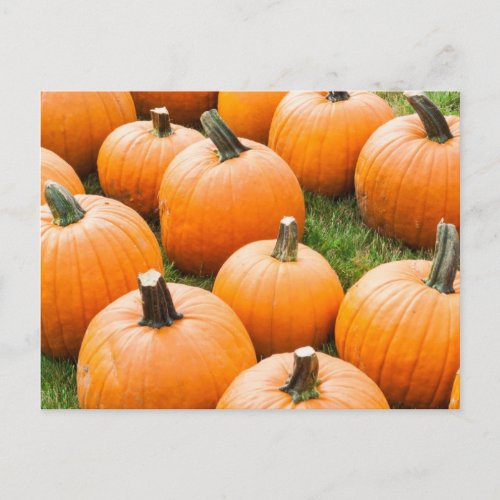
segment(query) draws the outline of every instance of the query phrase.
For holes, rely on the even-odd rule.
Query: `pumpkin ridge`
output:
[[[135,191],[142,186],[142,181],[143,175],[147,173],[145,172],[146,168],[145,166],[149,164],[149,158],[151,151],[155,145],[156,140],[150,140],[148,144],[143,145],[144,154],[141,159],[140,168],[136,169],[139,173],[138,177],[135,181]],[[141,196],[139,196],[140,202],[143,207],[147,204],[147,200],[146,200]],[[147,172],[149,178],[150,173],[151,172]],[[136,197],[137,192],[133,195]],[[165,137],[159,138],[157,139],[162,139]]]

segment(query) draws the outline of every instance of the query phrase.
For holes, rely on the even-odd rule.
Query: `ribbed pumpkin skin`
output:
[[[269,131],[274,113],[278,105],[287,92],[264,92],[260,91],[246,92],[219,92],[218,101],[218,110],[221,116],[228,125],[237,136],[244,137],[264,144],[268,144]]]
[[[41,147],[41,192],[40,197],[42,205],[46,203],[44,192],[44,185],[47,180],[51,180],[60,184],[70,191],[73,194],[84,194],[85,190],[83,185],[75,171],[71,166],[58,155],[47,149]]]
[[[176,320],[171,326],[158,329],[137,325],[142,316],[142,303],[138,290],[133,291],[115,301],[94,318],[86,333],[79,356],[77,378],[79,403],[82,408],[175,408],[183,409],[214,408],[223,392],[240,372],[256,363],[255,353],[245,328],[232,310],[211,293],[201,289],[179,284],[168,283],[176,310],[184,314],[184,319]]]
[[[319,377],[320,383],[317,388],[320,394],[319,398],[302,401],[297,404],[293,403],[292,398],[288,393],[278,390],[284,384],[292,370],[293,364],[293,353],[276,354],[260,362],[255,366],[245,371],[237,377],[224,394],[217,405],[217,409],[390,409],[382,392],[373,381],[368,378],[365,374],[350,364],[321,352],[317,352],[319,364]]]
[[[327,92],[291,92],[281,101],[273,117],[269,137],[269,146],[274,150],[291,166],[303,187],[307,190],[333,196],[338,196],[351,192],[354,187],[354,173],[359,153],[367,140],[376,129],[393,117],[392,109],[384,100],[369,91],[350,92],[350,97],[347,101],[331,102],[326,98]]]
[[[237,251],[224,263],[215,280],[213,292],[227,303],[239,316],[250,335],[259,359],[275,353],[290,352],[304,345],[319,347],[327,340],[329,334],[333,334],[337,313],[344,293],[336,273],[322,256],[307,246],[299,244],[297,262],[282,262],[271,256],[276,240],[268,240],[251,243]]]
[[[199,274],[216,273],[232,253],[249,242],[275,237],[276,229],[285,214],[296,218],[299,229],[299,239],[303,232],[305,213],[303,194],[293,172],[283,160],[264,145],[241,138],[243,145],[252,148],[239,156],[220,163],[215,147],[211,140],[206,139],[187,148],[173,160],[163,178],[159,194],[162,241],[169,259],[182,271]]]
[[[53,357],[72,357],[77,356],[84,333],[92,318],[103,308],[118,297],[137,287],[137,274],[152,268],[162,271],[163,267],[160,249],[153,232],[138,214],[118,201],[94,195],[75,195],[76,200],[86,212],[85,217],[76,223],[63,227],[52,223],[52,215],[47,205],[41,206],[41,338],[42,352]]]
[[[460,277],[458,272],[454,284],[455,293],[443,294],[425,285],[422,280],[428,276],[432,262],[420,260],[384,263],[370,271],[348,291],[341,305],[337,319],[335,335],[337,350],[341,358],[357,366],[379,385],[391,404],[414,408],[442,408],[448,405],[454,377],[460,362],[459,306],[460,302]]]
[[[41,92],[41,145],[59,155],[71,165],[82,179],[96,168],[96,162],[100,146],[109,133],[122,124],[136,120],[135,107],[129,92]]]
[[[148,121],[136,121],[122,126],[113,131],[105,140],[100,150],[97,162],[100,183],[106,195],[119,200],[137,211],[143,216],[152,217],[158,210],[158,193],[163,175],[175,155],[193,143],[204,139],[203,135],[195,130],[172,124],[173,134],[166,137],[158,137],[152,133],[152,123]]]
[[[458,231],[460,226],[460,119],[454,116],[445,117],[454,137],[442,144],[430,140],[417,114],[397,118],[379,128],[369,139],[361,152],[356,168],[355,181],[356,195],[359,208],[365,223],[384,235],[401,239],[409,246],[432,248],[435,241],[437,224],[443,217],[445,222],[454,224]]]
[[[460,409],[460,370],[458,370],[453,383],[450,401],[449,405],[449,409]]]
[[[157,92],[140,91],[138,92],[131,92],[136,108],[138,117],[143,118],[149,118],[150,110],[153,108],[166,106],[169,111],[171,120],[175,123],[185,125],[197,122],[204,111],[217,107],[217,92],[209,92],[193,91],[189,92],[183,91]]]

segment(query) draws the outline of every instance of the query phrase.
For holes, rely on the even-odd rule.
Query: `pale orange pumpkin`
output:
[[[214,408],[224,391],[241,371],[255,364],[256,359],[252,344],[242,323],[228,306],[208,291],[180,284],[166,284],[159,271],[151,270],[139,276],[139,289],[126,294],[101,311],[91,322],[85,335],[78,361],[77,375],[78,397],[81,408],[172,408],[183,409]]]

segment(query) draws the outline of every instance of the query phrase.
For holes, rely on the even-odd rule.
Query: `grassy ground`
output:
[[[419,258],[431,259],[432,251],[412,251],[398,241],[383,237],[363,224],[357,208],[354,196],[336,199],[305,192],[307,215],[305,233],[303,242],[323,255],[337,272],[345,291],[369,270],[382,263],[395,260]],[[41,366],[41,400],[42,408],[78,408],[76,393],[76,370],[74,362],[68,361],[52,360],[42,355]],[[213,278],[201,278],[184,274],[173,267],[164,256],[164,273],[167,281],[179,282],[212,290]],[[459,114],[460,107],[459,92],[428,92],[429,97],[447,114]],[[378,92],[381,96],[389,102],[396,115],[403,115],[413,112],[400,92]],[[84,184],[87,192],[94,194],[102,194],[96,174],[91,174]],[[332,355],[336,354],[334,343],[330,343],[323,346],[324,351]],[[148,222],[159,239],[159,224],[157,220]]]

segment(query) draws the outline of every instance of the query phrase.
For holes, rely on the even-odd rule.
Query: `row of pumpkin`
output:
[[[158,192],[163,242],[169,258],[185,272],[216,273],[225,261],[215,281],[214,290],[237,314],[206,291],[177,284],[166,287],[158,271],[162,270],[161,254],[152,231],[137,213],[113,199],[83,195],[73,196],[56,182],[45,182],[46,206],[42,208],[42,351],[53,356],[77,356],[83,334],[87,330],[78,365],[79,400],[82,407],[164,407],[187,408],[214,407],[231,381],[242,371],[256,363],[255,348],[259,356],[286,353],[307,344],[320,345],[333,330],[340,302],[342,306],[336,329],[336,343],[341,357],[359,367],[379,384],[391,404],[414,407],[441,407],[447,404],[459,358],[459,285],[455,277],[458,255],[458,236],[452,225],[442,224],[442,238],[433,269],[424,261],[386,264],[383,271],[373,270],[348,292],[346,300],[335,272],[321,255],[298,243],[303,227],[304,201],[296,178],[282,158],[261,143],[236,138],[214,109],[200,118],[208,139],[190,129],[170,124],[167,110],[152,109],[152,123],[136,122],[121,126],[106,138],[97,159],[100,180],[106,193],[132,206],[147,190],[150,194],[142,199],[155,199]],[[306,348],[297,350],[291,379],[275,385],[274,372],[292,370],[293,354],[273,356],[238,376],[219,403],[220,407],[371,407],[387,407],[387,402],[375,383],[349,364]],[[351,103],[354,97],[346,93],[302,93],[321,97],[329,105]],[[419,150],[450,142],[423,135]],[[258,241],[274,236],[279,218],[285,214],[292,214],[281,221],[278,241]],[[424,95],[411,96],[425,108],[436,109]],[[285,126],[286,147],[294,151],[293,135]],[[157,270],[139,276],[139,291],[123,294],[135,288],[136,275],[150,268]],[[271,133],[280,110],[293,93],[285,98],[274,114]],[[57,111],[65,118],[72,115],[71,107]],[[273,398],[263,379],[272,378]],[[345,165],[348,151],[336,153]],[[45,116],[42,105],[42,146]],[[431,271],[428,284],[421,282]],[[45,151],[55,162],[57,156]]]

